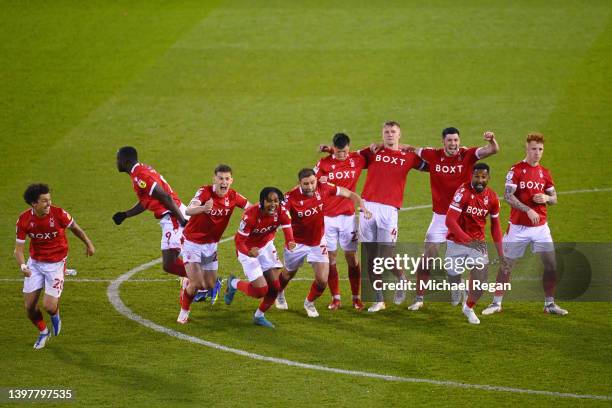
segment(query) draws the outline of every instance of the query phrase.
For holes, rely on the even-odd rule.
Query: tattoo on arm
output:
[[[517,197],[514,194],[516,188],[511,186],[506,186],[505,189],[504,198],[507,203],[512,207],[519,210],[524,212],[528,212],[530,209],[528,206],[519,201]]]
[[[552,205],[556,204],[557,202],[557,195],[556,191],[553,186],[552,188],[551,188],[545,192],[549,197],[547,204]]]

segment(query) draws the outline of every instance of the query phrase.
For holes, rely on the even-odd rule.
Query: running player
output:
[[[23,196],[25,201],[31,208],[25,211],[19,216],[16,226],[16,241],[14,255],[24,276],[24,284],[23,289],[26,311],[29,319],[39,330],[39,335],[33,349],[42,349],[51,335],[38,305],[41,290],[44,288],[43,306],[51,318],[52,327],[54,336],[59,336],[61,329],[61,321],[59,311],[59,299],[63,290],[68,244],[65,234],[66,227],[85,244],[87,257],[94,255],[95,249],[91,241],[86,234],[66,211],[59,207],[52,206],[50,191],[48,186],[44,184],[33,184],[28,186]],[[30,241],[29,248],[29,258],[26,264],[24,252],[25,241],[29,237]]]
[[[454,278],[461,275],[466,269],[470,269],[470,286],[468,296],[462,311],[472,325],[481,323],[472,308],[482,295],[482,283],[487,282],[488,266],[489,262],[484,230],[487,216],[491,217],[491,234],[498,253],[499,259],[503,259],[501,227],[499,221],[499,201],[497,196],[487,185],[490,178],[490,170],[488,165],[484,163],[478,163],[473,168],[471,182],[465,183],[457,189],[447,212],[445,222],[448,229],[445,263],[452,265],[447,271],[449,277]],[[462,281],[455,279],[451,279],[451,283],[459,283]]]
[[[549,314],[562,315],[567,315],[568,311],[555,304],[554,297],[556,282],[556,261],[552,237],[547,221],[547,205],[553,205],[557,203],[557,196],[552,177],[549,170],[540,165],[544,149],[544,136],[540,133],[534,132],[528,134],[526,141],[526,155],[525,159],[511,167],[506,178],[504,199],[511,205],[511,214],[507,231],[503,238],[505,261],[497,274],[497,283],[504,283],[509,282],[512,268],[518,259],[522,257],[527,246],[531,244],[532,252],[539,254],[544,266],[543,281],[543,286],[545,294],[544,312]],[[501,311],[504,291],[500,290],[495,293],[493,301],[482,313],[488,315]]]
[[[261,190],[259,205],[250,207],[243,215],[239,228],[235,236],[235,241],[238,259],[242,265],[244,273],[248,279],[248,283],[230,275],[226,288],[225,301],[228,305],[232,303],[235,292],[239,290],[249,296],[262,299],[258,308],[255,312],[253,322],[257,325],[273,328],[273,324],[265,318],[265,312],[269,309],[276,299],[280,286],[278,279],[282,266],[273,242],[276,231],[280,225],[285,237],[286,247],[291,250],[295,249],[290,217],[286,209],[280,206],[283,195],[281,191],[274,187],[267,187]]]
[[[286,207],[290,214],[295,241],[297,245],[294,249],[284,249],[285,268],[282,272],[280,278],[281,290],[283,290],[294,276],[305,260],[312,265],[315,277],[308,295],[304,302],[304,307],[309,317],[319,317],[314,302],[323,292],[327,284],[329,269],[329,262],[326,243],[324,235],[324,208],[329,204],[329,199],[338,196],[350,199],[357,208],[362,208],[364,212],[364,218],[369,220],[372,216],[368,209],[364,208],[362,200],[358,195],[345,188],[326,183],[318,183],[314,169],[304,168],[298,174],[299,185],[286,194]],[[286,300],[282,302],[277,302],[277,307],[283,309],[287,308]]]
[[[138,162],[138,157],[136,149],[130,146],[120,147],[117,156],[117,165],[118,171],[128,173],[132,180],[133,187],[139,202],[126,211],[114,213],[113,220],[117,226],[123,223],[125,219],[138,215],[146,210],[150,210],[159,221],[162,232],[161,247],[163,266],[164,271],[182,277],[186,276],[185,269],[183,262],[179,257],[182,240],[182,231],[187,222],[184,215],[185,207],[165,179],[150,166]]]
[[[249,204],[247,199],[229,187],[233,184],[232,170],[228,165],[220,164],[214,170],[213,184],[200,187],[186,210],[186,214],[191,217],[183,232],[184,240],[181,254],[184,262],[188,277],[181,289],[180,303],[181,307],[177,322],[183,324],[187,323],[191,304],[197,291],[206,289],[213,290],[217,281],[217,274],[218,266],[217,251],[218,243],[228,224],[235,207],[246,209]]]
[[[484,133],[484,139],[488,143],[482,147],[460,147],[460,133],[458,129],[453,127],[449,127],[442,130],[442,148],[415,148],[416,154],[428,163],[429,167],[433,212],[432,219],[426,234],[424,254],[425,259],[437,258],[440,245],[445,242],[448,231],[445,221],[447,212],[454,193],[460,185],[470,181],[473,166],[476,162],[499,152],[499,147],[493,132],[488,131]],[[417,311],[423,306],[424,298],[424,284],[429,280],[430,272],[426,263],[420,265],[417,271],[417,287],[415,300],[407,309]],[[462,291],[452,291],[452,305],[460,304]]]
[[[353,307],[358,310],[364,308],[360,296],[361,273],[357,256],[358,234],[354,207],[352,202],[339,196],[330,198],[324,209],[325,239],[327,243],[329,259],[329,271],[328,284],[332,296],[332,300],[328,307],[331,311],[341,307],[341,299],[336,261],[338,241],[344,253],[348,268],[348,273],[352,295]],[[361,172],[365,165],[365,159],[356,152],[350,152],[350,137],[343,133],[336,133],[332,141],[332,154],[320,160],[314,168],[316,175],[320,182],[330,182],[354,192]]]

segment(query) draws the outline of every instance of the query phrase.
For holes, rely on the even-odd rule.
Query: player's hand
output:
[[[486,131],[483,136],[485,141],[490,142],[494,140],[495,139],[495,135],[494,133],[490,131]]]
[[[127,213],[125,212],[118,212],[114,214],[112,218],[114,222],[116,225],[120,225],[127,217]]]
[[[371,143],[369,147],[371,152],[373,153],[377,153],[383,146],[383,144],[381,143]]]
[[[294,250],[296,247],[297,246],[295,242],[293,241],[291,241],[286,244],[287,249],[292,250]]]
[[[203,207],[204,209],[204,213],[210,213],[213,207],[213,200],[211,197],[210,199],[206,201]]]
[[[95,254],[96,250],[93,244],[88,244],[86,247],[86,256],[92,256]]]
[[[372,218],[372,214],[367,208],[363,208],[359,211],[362,212],[365,218],[366,219],[368,220]]]
[[[535,194],[532,198],[533,201],[538,204],[544,204],[548,202],[548,198],[549,196],[543,193],[537,193],[539,194]]]
[[[251,247],[253,248],[250,248],[247,255],[250,257],[255,258],[259,256],[259,248],[255,247]]]
[[[178,224],[179,222],[180,226],[184,228],[187,224],[188,222],[189,221],[184,218],[185,217],[180,217],[182,218],[178,219]]]
[[[417,149],[413,146],[406,144],[400,144],[399,147],[400,151],[407,153],[414,153],[416,150]]]
[[[31,271],[27,265],[28,264],[21,264],[20,268],[25,277],[30,277],[32,273],[31,272]]]
[[[318,151],[324,153],[332,153],[332,149],[331,146],[324,144],[320,144],[318,148]]]
[[[540,217],[538,213],[535,210],[531,209],[527,212],[527,215],[532,223],[533,225],[537,225],[540,221]]]

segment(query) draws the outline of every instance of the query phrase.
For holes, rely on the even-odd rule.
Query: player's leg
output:
[[[187,262],[185,264],[186,274],[189,282],[186,288],[181,291],[180,303],[181,307],[177,321],[179,323],[184,324],[188,322],[191,305],[197,291],[205,287],[205,282],[204,273],[199,262]]]
[[[324,291],[327,285],[329,270],[329,262],[320,261],[312,262],[309,260],[312,266],[314,274],[314,280],[311,286],[308,294],[304,302],[304,309],[306,310],[308,317],[318,317],[319,315],[314,302]]]
[[[268,290],[266,294],[262,299],[259,306],[254,314],[254,324],[266,327],[274,328],[274,325],[265,317],[265,313],[274,303],[280,289],[280,284],[278,277],[282,269],[278,268],[272,268],[264,271],[264,277],[267,283]]]
[[[377,235],[379,242],[383,243],[381,248],[382,256],[386,258],[393,258],[396,254],[395,246],[398,236],[398,214],[397,209],[385,205],[380,215],[382,215],[377,230]],[[399,305],[405,301],[406,297],[406,290],[399,288],[395,290],[394,299],[394,304]],[[391,271],[396,277],[398,281],[406,283],[408,281],[404,271],[396,268],[391,269]],[[378,292],[382,294],[382,290]]]
[[[363,307],[360,296],[361,274],[360,266],[357,258],[358,240],[358,234],[356,222],[356,218],[353,214],[349,216],[341,216],[342,224],[340,229],[339,240],[340,246],[344,252],[345,259],[348,267],[348,274],[352,296],[353,307],[360,311]],[[331,268],[330,270],[330,280],[331,278]]]
[[[61,331],[61,320],[59,312],[59,300],[63,291],[65,274],[66,260],[55,263],[38,263],[39,268],[43,272],[45,279],[45,294],[43,298],[43,306],[51,318],[52,327],[54,336],[58,336]]]
[[[424,261],[419,263],[416,274],[416,294],[414,302],[408,307],[409,310],[414,311],[418,311],[424,304],[424,298],[426,285],[430,278],[430,267],[434,264],[433,260],[439,257],[439,249],[440,243],[436,242],[425,242],[424,251]]]
[[[24,296],[24,304],[27,316],[34,326],[38,327],[39,333],[38,338],[34,345],[35,350],[45,347],[46,342],[51,334],[45,323],[43,315],[39,308],[38,303],[41,291],[45,284],[45,279],[44,275],[37,265],[38,263],[30,258],[27,263],[32,275],[24,278],[23,292]]]
[[[482,283],[487,282],[488,270],[488,266],[485,265],[475,267],[470,271],[469,290],[466,302],[463,306],[463,312],[470,324],[479,324],[480,322],[473,309],[474,305],[476,304],[483,294]]]
[[[545,252],[539,252],[544,268],[543,279],[543,286],[545,294],[545,303],[544,312],[549,314],[562,315],[567,315],[568,311],[560,307],[555,303],[554,298],[556,283],[557,279],[556,272],[556,257],[554,251],[549,251]]]
[[[185,268],[182,260],[179,256],[181,251],[182,241],[182,229],[177,223],[172,221],[172,217],[168,215],[160,220],[160,226],[162,231],[161,246],[163,271],[181,277],[185,277],[186,275]]]
[[[453,285],[460,286],[463,284],[463,278],[462,276],[466,269],[466,264],[470,258],[472,253],[475,251],[468,247],[449,240],[447,243],[447,249],[445,255],[445,263],[448,282]],[[455,290],[451,290],[451,296],[453,300],[453,306],[455,306],[461,302],[461,297],[465,291],[458,289]]]
[[[503,237],[503,245],[504,257],[501,261],[500,267],[497,274],[496,283],[500,289],[496,290],[492,303],[482,311],[482,315],[488,315],[502,311],[502,303],[505,292],[502,288],[505,284],[509,283],[511,278],[511,272],[518,259],[523,257],[526,248],[532,240],[530,231],[530,227],[521,226],[510,224],[506,233]]]
[[[328,284],[332,300],[328,307],[331,310],[336,310],[340,305],[340,297],[339,278],[336,264],[337,248],[338,248],[337,244],[340,237],[340,224],[342,216],[330,217],[324,216],[325,226],[325,240],[327,244],[329,259],[329,269]]]
[[[279,277],[280,289],[275,302],[275,305],[277,309],[285,310],[289,308],[287,304],[284,291],[290,281],[296,274],[298,270],[303,264],[308,254],[310,247],[298,243],[292,251],[285,247],[284,250],[284,256],[285,266],[282,270]]]

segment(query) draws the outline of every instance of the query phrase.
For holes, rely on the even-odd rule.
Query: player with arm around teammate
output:
[[[282,266],[273,242],[276,231],[280,225],[284,234],[285,246],[290,250],[294,249],[296,245],[294,241],[289,213],[280,205],[283,195],[281,191],[274,187],[266,187],[260,191],[259,205],[251,207],[243,214],[239,228],[235,236],[236,252],[248,282],[236,278],[230,274],[226,288],[225,301],[228,305],[232,303],[236,290],[240,290],[248,296],[256,298],[262,298],[258,308],[255,312],[253,320],[254,324],[271,328],[275,326],[265,317],[265,313],[274,302],[280,289],[279,276]]]
[[[487,282],[488,266],[489,262],[484,230],[488,216],[491,221],[491,233],[500,259],[503,259],[501,227],[499,221],[499,201],[497,195],[487,186],[490,178],[490,170],[488,165],[484,163],[477,163],[473,169],[471,181],[460,186],[456,191],[448,210],[445,222],[448,228],[447,241],[447,247],[444,264],[451,264],[447,271],[451,283],[460,284],[461,280],[457,279],[466,269],[470,269],[470,284],[468,296],[462,311],[472,325],[481,323],[472,308],[482,295],[482,284]]]
[[[16,227],[16,242],[14,252],[15,258],[24,276],[24,285],[23,289],[25,308],[29,319],[39,330],[39,335],[33,349],[42,349],[51,335],[38,305],[40,294],[44,287],[43,306],[49,315],[51,319],[54,336],[59,336],[61,329],[61,321],[59,311],[59,301],[63,290],[68,244],[64,229],[68,229],[86,245],[86,256],[92,256],[95,252],[95,248],[86,234],[66,211],[59,207],[52,206],[51,196],[49,188],[46,184],[33,184],[28,186],[24,194],[24,200],[31,208],[25,211],[19,216]],[[30,238],[29,253],[29,258],[26,263],[24,252],[25,240]]]

